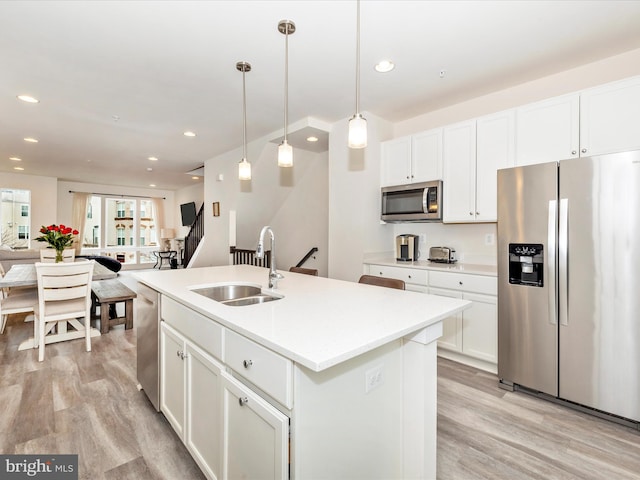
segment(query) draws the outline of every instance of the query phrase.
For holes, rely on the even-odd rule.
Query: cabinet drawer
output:
[[[411,284],[427,285],[427,270],[423,270],[411,268],[377,265],[370,265],[369,270],[371,275],[389,278],[399,279]]]
[[[225,363],[237,373],[258,387],[288,408],[292,408],[292,362],[281,356],[228,329],[225,334]]]
[[[212,356],[222,360],[222,335],[223,327],[214,321],[167,297],[162,294],[161,301],[161,319],[173,327]]]
[[[462,291],[480,293],[490,295],[497,295],[497,278],[488,276],[443,272],[431,271],[429,277],[429,287],[443,288]]]

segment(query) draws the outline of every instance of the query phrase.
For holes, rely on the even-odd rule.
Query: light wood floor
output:
[[[32,334],[32,324],[24,324],[22,315],[11,315],[4,335],[0,335],[0,452],[28,454],[79,453],[80,479],[95,480],[190,480],[204,477],[163,416],[155,412],[142,392],[136,389],[135,331],[118,326],[105,335],[92,339],[92,353],[85,352],[83,339],[46,346],[44,363],[37,362],[37,350],[17,352],[18,343]],[[636,430],[599,419],[520,393],[512,393],[499,389],[494,375],[440,359],[438,389],[438,480],[517,479],[640,479],[640,433]]]

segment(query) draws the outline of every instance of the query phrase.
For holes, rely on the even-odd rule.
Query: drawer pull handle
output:
[[[459,285],[463,285],[463,282],[461,281],[459,281]]]
[[[243,361],[243,365],[245,369],[248,369],[253,363],[251,359],[247,360],[245,360]]]
[[[411,279],[412,278],[411,275],[408,275],[408,278]]]
[[[248,397],[240,397],[238,400],[241,407],[247,405],[249,401]]]

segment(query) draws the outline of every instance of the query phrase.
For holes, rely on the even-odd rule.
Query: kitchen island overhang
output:
[[[242,367],[229,366],[233,337],[244,337],[292,362],[291,393],[286,401],[263,396],[289,417],[291,435],[290,478],[326,477],[381,478],[435,478],[436,438],[436,341],[442,332],[442,320],[469,307],[467,301],[285,272],[277,290],[266,289],[268,271],[263,268],[241,265],[138,273],[137,279],[170,299],[222,326],[229,339],[220,359],[233,377],[243,381]],[[262,286],[263,290],[284,298],[262,304],[243,306],[227,306],[194,292],[194,288],[237,283]]]

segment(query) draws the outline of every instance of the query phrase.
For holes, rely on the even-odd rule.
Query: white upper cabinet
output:
[[[443,222],[469,222],[475,220],[476,164],[476,120],[444,127],[444,163],[443,186]]]
[[[442,129],[434,129],[411,136],[407,136],[388,141],[382,143],[381,158],[381,187],[442,179]]]
[[[397,139],[386,141],[381,144],[381,187],[404,184],[412,182],[411,161],[411,137],[402,137]]]
[[[638,121],[638,112],[640,112],[640,77],[633,78],[608,84],[582,92],[580,98],[580,156],[586,156],[640,149],[640,121]]]
[[[516,108],[516,166],[521,166],[579,157],[579,94],[570,94]]]
[[[497,218],[497,169],[510,167],[514,165],[515,148],[514,144],[515,114],[513,110],[508,110],[444,128],[444,151],[443,200],[444,207],[443,218],[444,222],[495,222]]]
[[[475,220],[479,222],[497,222],[497,171],[500,169],[513,167],[515,162],[515,110],[509,110],[482,117],[477,120],[476,143],[476,197]]]
[[[412,154],[412,169],[415,182],[422,182],[442,179],[443,157],[442,147],[443,141],[443,134],[442,129],[434,129],[411,136]]]

